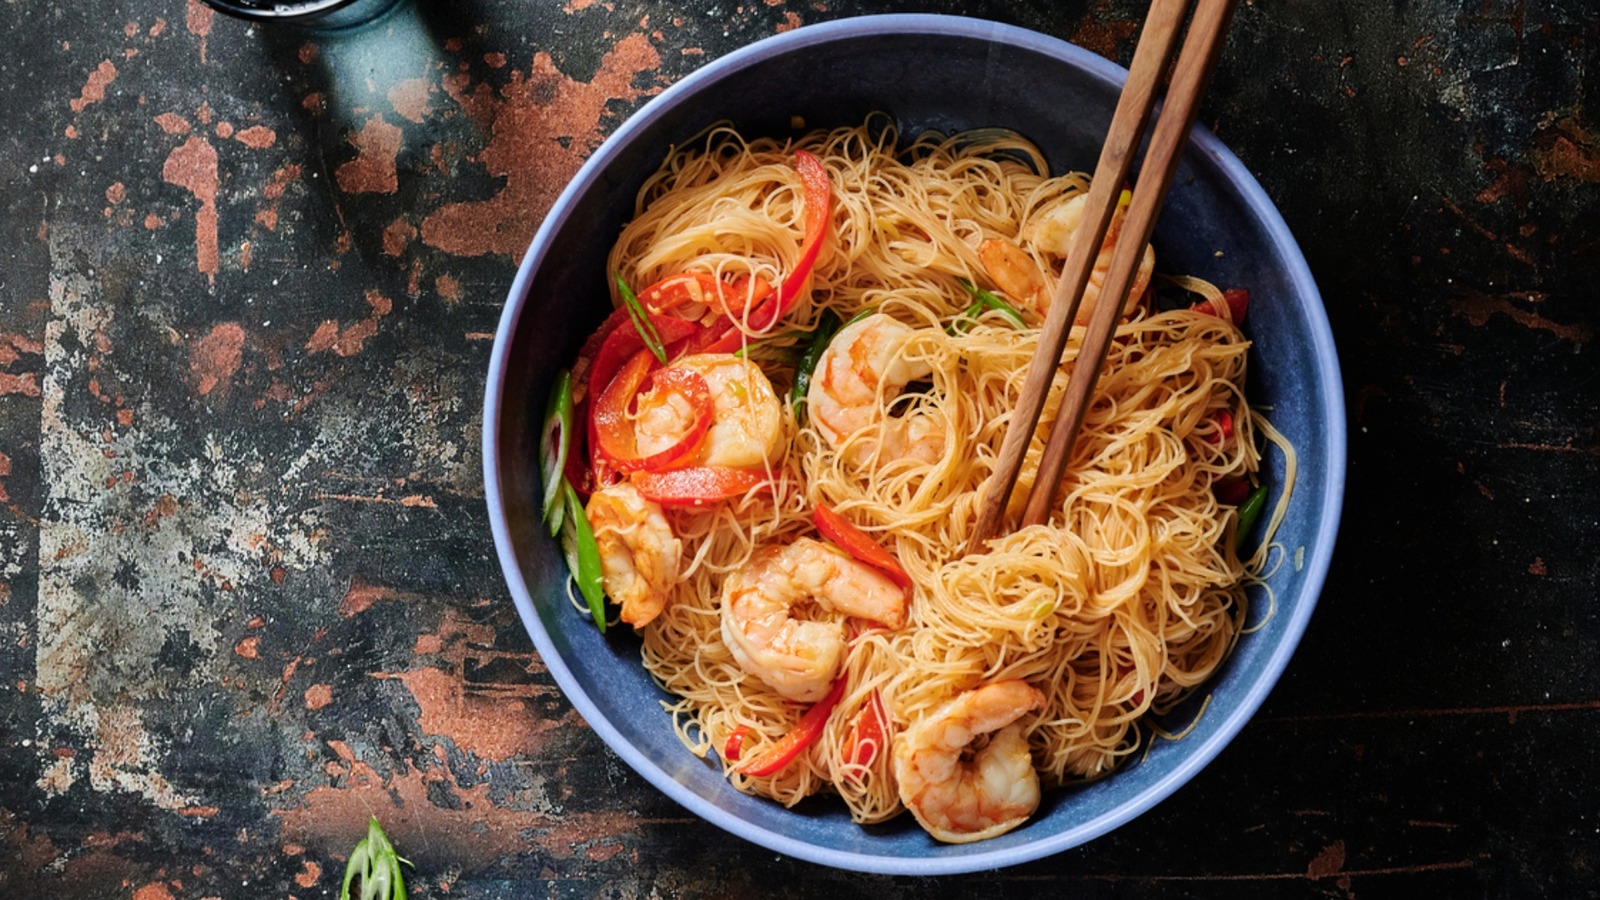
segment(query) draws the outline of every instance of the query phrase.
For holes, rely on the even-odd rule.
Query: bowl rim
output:
[[[1274,244],[1283,250],[1286,278],[1307,301],[1304,311],[1315,348],[1320,407],[1330,411],[1325,430],[1326,467],[1322,489],[1325,502],[1303,570],[1304,586],[1275,648],[1250,680],[1240,700],[1172,770],[1117,807],[1020,846],[939,857],[880,856],[819,846],[751,823],[709,803],[665,772],[620,735],[583,689],[541,625],[517,559],[504,509],[504,486],[501,479],[500,423],[509,346],[533,276],[553,236],[572,216],[574,199],[596,171],[603,169],[635,132],[645,129],[701,87],[761,61],[765,56],[843,39],[912,34],[994,41],[1058,58],[1120,88],[1128,75],[1125,68],[1064,40],[1018,26],[971,17],[916,13],[855,16],[806,26],[756,41],[733,51],[684,76],[627,118],[588,158],[554,202],[523,257],[500,318],[489,363],[482,424],[482,449],[486,501],[495,547],[512,600],[545,665],[575,709],[613,751],[657,789],[708,823],[770,850],[815,863],[866,873],[897,875],[958,874],[1010,866],[1056,854],[1110,832],[1159,804],[1210,763],[1250,720],[1280,678],[1304,633],[1326,580],[1338,531],[1346,476],[1346,430],[1342,381],[1330,325],[1314,278],[1285,221],[1248,169],[1219,139],[1198,124],[1190,133],[1190,148],[1210,157]]]

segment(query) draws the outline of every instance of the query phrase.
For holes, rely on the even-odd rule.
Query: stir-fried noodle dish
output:
[[[1008,510],[1008,530],[974,553],[967,545],[1089,187],[1084,174],[1050,175],[1044,155],[1016,133],[995,129],[904,137],[883,117],[789,140],[751,140],[720,126],[673,152],[645,184],[607,262],[614,309],[554,388],[542,441],[547,521],[573,567],[575,605],[599,627],[632,627],[642,639],[642,665],[674,699],[664,705],[688,752],[719,760],[733,787],[790,805],[818,792],[837,795],[858,823],[878,823],[907,811],[937,840],[962,843],[1000,835],[1028,820],[1045,789],[1107,775],[1164,732],[1148,719],[1200,691],[1244,630],[1247,585],[1260,578],[1269,540],[1242,558],[1238,542],[1264,504],[1262,442],[1293,452],[1243,396],[1249,343],[1240,330],[1249,287],[1158,273],[1159,258],[1147,248],[1046,524],[1015,528],[1084,329],[1075,326]],[[1128,197],[1124,193],[1076,319],[1081,327],[1094,307]],[[1265,526],[1270,536],[1288,501],[1285,484]]]

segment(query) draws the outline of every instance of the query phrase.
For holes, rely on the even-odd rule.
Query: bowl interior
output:
[[[604,255],[632,209],[637,189],[673,144],[687,140],[716,120],[729,119],[746,134],[789,135],[796,115],[809,127],[854,124],[875,110],[891,113],[904,134],[985,126],[1014,127],[1045,149],[1056,171],[1093,168],[1125,71],[1085,51],[1031,32],[967,18],[883,15],[799,29],[733,53],[681,81],[632,118],[592,157],[550,213],[521,266],[497,338],[486,401],[485,468],[492,525],[513,598],[545,662],[581,714],[620,756],[664,792],[712,823],[777,851],[844,868],[890,873],[932,874],[995,868],[1056,852],[1103,833],[1157,803],[1213,757],[1259,705],[1298,642],[1326,572],[1342,489],[1344,433],[1337,367],[1325,316],[1305,263],[1280,218],[1241,164],[1209,134],[1196,130],[1154,237],[1160,271],[1196,273],[1224,286],[1248,286],[1253,298],[1246,330],[1254,340],[1249,391],[1296,447],[1300,463],[1292,508],[1277,537],[1292,559],[1272,576],[1277,608],[1258,630],[1244,638],[1210,686],[1210,707],[1193,732],[1179,743],[1158,742],[1142,761],[1099,783],[1051,793],[1030,823],[997,839],[963,847],[935,843],[908,817],[867,829],[851,823],[842,805],[820,798],[792,810],[733,791],[712,761],[698,760],[680,744],[658,702],[663,697],[638,664],[638,643],[624,626],[604,637],[564,599],[566,570],[557,546],[539,529],[536,434],[548,385],[608,310]],[[1272,455],[1266,474],[1276,497],[1284,482],[1283,460]]]

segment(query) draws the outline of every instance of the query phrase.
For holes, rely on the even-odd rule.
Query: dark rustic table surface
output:
[[[641,2],[637,0],[424,0],[377,27],[340,38],[242,23],[186,0],[8,0],[0,15],[0,736],[0,896],[165,899],[336,897],[345,859],[374,812],[409,859],[416,897],[1021,897],[1600,897],[1600,382],[1600,8],[1586,0],[1318,0],[1241,3],[1202,121],[1237,152],[1282,210],[1318,277],[1342,356],[1352,445],[1346,510],[1330,580],[1300,651],[1262,711],[1215,763],[1154,811],[1088,846],[1002,872],[928,880],[850,875],[775,856],[692,818],[619,762],[566,704],[510,606],[490,540],[480,467],[480,408],[492,334],[519,257],[564,181],[627,115],[684,74],[756,38],[844,16],[887,11],[965,12],[1041,30],[1127,63],[1143,6],[1134,0]]]

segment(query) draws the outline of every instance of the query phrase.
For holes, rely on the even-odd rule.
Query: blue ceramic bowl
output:
[[[793,810],[732,790],[713,761],[698,760],[680,744],[658,702],[663,696],[638,664],[638,642],[622,627],[604,637],[564,599],[565,566],[558,548],[540,529],[536,432],[551,379],[608,311],[604,254],[632,209],[637,189],[674,143],[686,140],[715,120],[730,119],[746,134],[790,134],[792,115],[813,127],[858,123],[868,112],[886,110],[898,119],[902,134],[990,126],[1014,127],[1047,150],[1055,170],[1092,170],[1126,72],[1088,51],[1030,31],[967,18],[899,14],[851,19],[790,31],[721,58],[674,85],[625,122],[582,168],[542,223],[510,291],[491,359],[484,413],[484,457],[487,499],[495,542],[512,597],[544,662],[577,710],[618,755],[654,785],[704,820],[774,851],[845,869],[894,874],[958,873],[1007,866],[1052,854],[1092,839],[1152,808],[1215,757],[1257,709],[1285,667],[1312,613],[1333,549],[1344,481],[1345,429],[1337,357],[1317,288],[1286,225],[1245,167],[1209,133],[1195,129],[1154,238],[1163,270],[1198,274],[1224,285],[1248,286],[1253,298],[1246,330],[1255,341],[1248,390],[1298,450],[1299,468],[1291,509],[1277,536],[1291,558],[1271,577],[1277,608],[1260,629],[1244,637],[1208,688],[1211,704],[1195,729],[1181,742],[1158,741],[1145,758],[1097,784],[1049,793],[1031,822],[999,838],[970,845],[939,845],[906,815],[884,826],[859,828],[837,801],[816,798]],[[1272,456],[1266,478],[1277,492],[1284,483],[1283,460]]]

